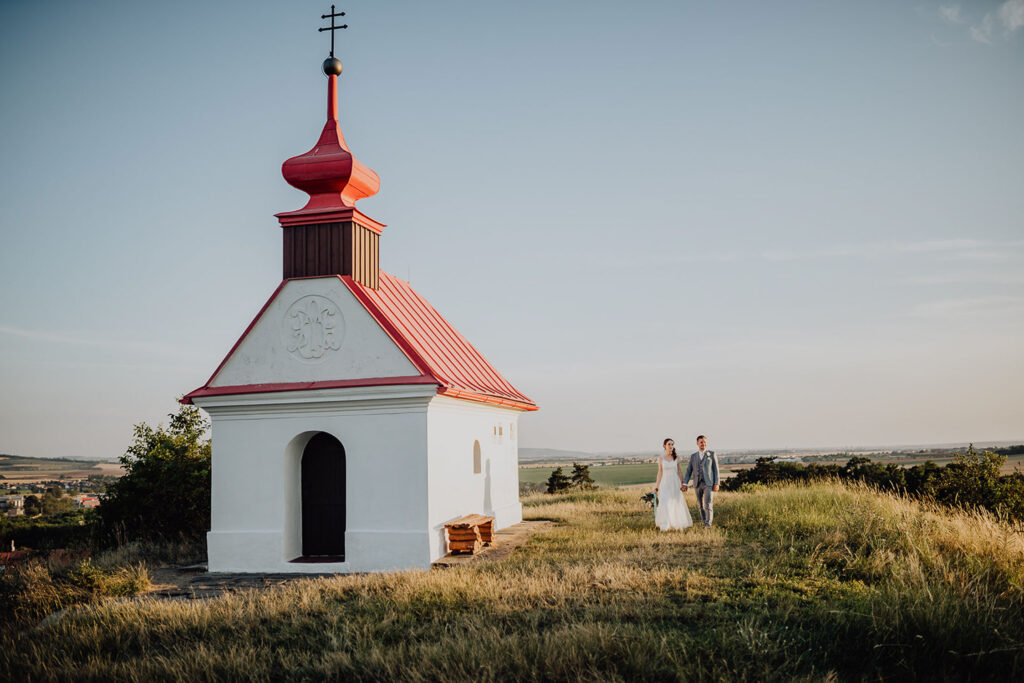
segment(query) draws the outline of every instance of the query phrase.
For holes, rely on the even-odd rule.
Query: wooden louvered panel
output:
[[[379,236],[373,231],[352,221],[288,226],[283,227],[283,278],[348,275],[364,286],[374,289],[379,288]]]

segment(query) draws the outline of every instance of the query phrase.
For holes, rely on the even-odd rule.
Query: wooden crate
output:
[[[455,520],[446,524],[449,552],[456,553],[475,553],[481,550],[484,545],[489,545],[493,539],[493,517],[476,514],[471,514]]]

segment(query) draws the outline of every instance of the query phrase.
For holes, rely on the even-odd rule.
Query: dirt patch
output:
[[[281,586],[293,581],[317,577],[323,575],[311,574],[253,574],[209,573],[203,565],[185,567],[168,567],[150,570],[151,587],[144,596],[168,599],[202,599],[215,598],[227,593],[248,591],[253,589],[264,590]]]

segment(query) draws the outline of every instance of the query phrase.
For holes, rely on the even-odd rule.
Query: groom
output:
[[[713,492],[719,491],[719,468],[717,458],[714,452],[706,449],[707,441],[705,435],[699,435],[696,440],[698,451],[691,454],[681,488],[685,492],[692,475],[701,518],[705,527],[710,528],[712,523],[713,513]]]

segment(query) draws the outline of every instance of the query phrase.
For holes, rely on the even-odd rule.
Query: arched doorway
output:
[[[344,559],[344,550],[346,499],[345,451],[340,441],[329,434],[321,432],[311,438],[303,451],[301,470],[302,557],[309,558],[340,561]]]

